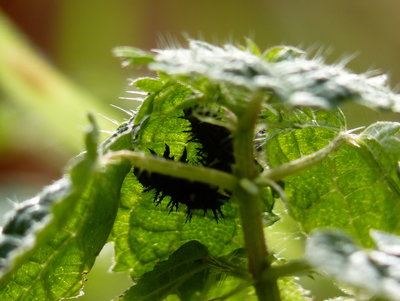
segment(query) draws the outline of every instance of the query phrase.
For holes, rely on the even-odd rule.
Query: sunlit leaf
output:
[[[2,279],[0,283],[0,299],[5,300],[57,300],[78,295],[84,283],[86,274],[90,271],[95,259],[105,243],[112,226],[118,206],[119,189],[125,174],[130,168],[124,163],[109,166],[104,170],[96,170],[97,152],[96,129],[87,135],[87,152],[78,158],[64,178],[46,188],[37,197],[22,203],[3,229],[0,245]],[[129,130],[115,135],[109,142],[110,147],[123,144],[125,149]]]
[[[397,173],[397,162],[400,158],[400,144],[395,135],[400,128],[399,123],[376,123],[368,128],[359,135],[353,135],[351,140],[332,153],[319,164],[307,170],[284,179],[286,193],[289,200],[288,207],[293,217],[300,222],[304,230],[308,231],[322,227],[334,227],[346,230],[354,236],[357,241],[367,245],[371,244],[368,233],[371,228],[400,233],[398,220],[400,197],[399,179]],[[282,130],[267,142],[268,161],[273,167],[314,152],[328,144],[336,136],[337,132],[316,125],[315,127]]]

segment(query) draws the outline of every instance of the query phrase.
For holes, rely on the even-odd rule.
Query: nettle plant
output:
[[[385,86],[385,75],[352,74],[341,65],[328,66],[319,58],[309,59],[299,48],[275,47],[262,52],[250,41],[244,48],[227,45],[222,48],[199,41],[189,41],[189,48],[158,50],[151,53],[128,47],[116,48],[116,55],[123,58],[123,65],[144,64],[157,73],[155,78],[139,78],[131,83],[142,103],[139,108],[107,141],[98,146],[98,130],[91,116],[91,129],[86,136],[86,150],[72,162],[63,178],[46,188],[37,196],[19,205],[2,230],[0,246],[0,300],[59,300],[80,294],[88,273],[100,251],[107,242],[113,242],[115,249],[114,272],[129,271],[134,284],[116,299],[121,300],[311,300],[311,296],[296,283],[296,276],[320,273],[332,278],[345,292],[335,300],[400,300],[400,236],[400,184],[398,162],[400,158],[399,122],[377,122],[365,128],[347,130],[345,116],[337,107],[345,102],[354,101],[372,108],[400,112],[400,97]],[[264,237],[272,224],[289,214],[303,230],[306,242],[304,256],[297,260],[288,260],[273,253],[275,246]],[[275,206],[284,203],[285,210],[277,214]]]

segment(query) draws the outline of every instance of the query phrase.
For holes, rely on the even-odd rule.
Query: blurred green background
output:
[[[128,86],[128,78],[145,74],[145,70],[121,69],[118,60],[112,57],[111,51],[114,46],[131,45],[145,49],[169,46],[184,42],[184,35],[217,43],[242,42],[246,36],[254,39],[262,49],[279,44],[289,44],[323,54],[331,64],[354,55],[348,66],[358,73],[378,68],[389,74],[392,87],[400,82],[400,36],[398,32],[400,25],[400,2],[392,0],[366,0],[360,1],[338,0],[280,0],[215,1],[139,0],[57,0],[0,0],[0,211],[5,212],[12,207],[8,200],[17,201],[33,195],[43,186],[60,177],[66,162],[83,148],[83,130],[87,123],[85,115],[89,112],[100,113],[120,121],[128,117],[109,104],[133,109],[137,104],[122,99]],[[125,275],[94,273],[89,275],[88,294],[82,300],[108,300],[129,284]],[[379,119],[400,120],[398,115],[376,112],[354,106],[346,106],[345,110],[349,119],[349,127],[365,125]],[[110,250],[106,251],[96,267],[104,272],[107,268]],[[101,129],[112,130],[116,126],[100,117]],[[95,277],[102,277],[103,282],[96,282]]]

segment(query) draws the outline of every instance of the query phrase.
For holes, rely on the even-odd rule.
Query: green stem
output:
[[[263,274],[263,278],[264,280],[268,280],[277,279],[281,277],[285,277],[295,275],[299,275],[300,273],[304,273],[311,270],[311,269],[310,265],[306,262],[302,260],[295,260],[287,263],[272,267],[271,269],[266,270]]]
[[[111,164],[117,160],[127,159],[131,162],[133,166],[149,171],[184,179],[200,182],[220,187],[228,190],[233,191],[237,185],[237,178],[231,174],[214,169],[200,166],[191,165],[184,163],[153,156],[144,154],[143,152],[137,152],[124,150],[122,151],[111,152],[102,157],[102,164],[105,165]]]
[[[312,166],[320,162],[325,158],[331,153],[337,149],[346,141],[352,141],[352,139],[348,132],[342,132],[333,140],[325,147],[318,151],[300,158],[270,169],[266,169],[257,180],[257,184],[263,184],[263,178],[266,178],[270,180],[277,181],[283,179],[283,178],[307,169]],[[269,182],[264,184],[269,185]]]
[[[254,182],[258,175],[254,158],[254,136],[256,123],[261,107],[262,97],[256,96],[248,105],[242,116],[238,116],[237,132],[235,134],[234,147],[235,163],[236,161],[235,175],[240,179],[240,183],[234,192],[238,203],[246,248],[248,256],[248,265],[249,271],[254,280],[254,285],[259,301],[279,301],[280,299],[277,283],[275,279],[262,279],[263,271],[270,269],[270,263],[268,260],[268,250],[265,241],[262,219],[262,203],[257,187]]]

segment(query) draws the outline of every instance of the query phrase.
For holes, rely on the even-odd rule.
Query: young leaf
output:
[[[266,50],[262,55],[267,62],[277,62],[299,58],[303,56],[304,56],[304,51],[294,47],[284,46],[279,46],[277,47],[273,47],[269,49]]]
[[[96,168],[97,154],[97,133],[94,129],[87,137],[87,152],[79,157],[64,178],[47,188],[43,192],[33,199],[23,203],[3,229],[0,245],[1,265],[0,300],[58,300],[78,295],[85,280],[85,276],[90,270],[96,257],[106,241],[114,220],[118,206],[118,201],[120,186],[129,166],[124,163],[109,166],[102,171]],[[110,148],[121,145],[125,148],[129,147],[128,139],[131,129],[126,132],[121,131],[112,137],[108,143]]]
[[[166,261],[159,262],[152,271],[145,273],[136,284],[125,293],[122,299],[127,301],[132,300],[154,301],[159,300],[163,300],[168,294],[176,293],[180,296],[182,300],[191,300],[191,296],[202,290],[207,278],[208,270],[208,265],[207,261],[209,257],[208,250],[203,245],[196,241],[189,241],[172,254]]]
[[[320,231],[315,233],[308,239],[306,250],[306,257],[310,264],[322,272],[332,277],[341,283],[361,289],[365,292],[372,295],[379,296],[395,301],[400,300],[400,260],[398,256],[385,251],[387,244],[387,239],[390,235],[395,241],[399,241],[400,237],[380,232],[373,232],[373,238],[378,245],[378,250],[373,250],[367,251],[359,249],[350,237],[341,232],[335,231]],[[390,248],[394,247],[397,243],[390,243]]]
[[[152,78],[138,78],[131,84],[133,85],[145,92],[152,93],[156,93],[162,89],[164,85],[162,81],[158,79]]]
[[[113,52],[116,57],[119,57],[123,59],[123,63],[124,65],[135,64],[148,64],[154,61],[154,55],[150,53],[137,48],[126,46],[122,46],[114,48]]]
[[[400,143],[394,134],[400,129],[400,123],[376,123],[368,128],[359,135],[352,134],[350,140],[328,156],[320,163],[307,170],[288,177],[284,179],[286,193],[289,201],[287,205],[292,216],[301,223],[304,230],[309,231],[322,227],[331,227],[340,228],[349,232],[360,242],[365,245],[371,244],[368,234],[369,229],[373,228],[400,233],[398,219],[400,195],[399,180],[397,173],[397,163],[400,158]],[[312,153],[326,145],[334,138],[336,132],[317,126],[297,129],[282,130],[266,143],[267,160],[271,166],[276,166]]]
[[[250,92],[261,91],[267,93],[272,92],[280,102],[293,106],[303,106],[323,108],[333,108],[345,101],[353,100],[370,107],[400,112],[400,98],[384,85],[386,79],[384,76],[372,77],[350,73],[340,65],[329,66],[324,64],[318,59],[308,59],[298,52],[284,48],[287,55],[272,50],[266,54],[266,58],[271,60],[267,62],[264,57],[257,56],[250,51],[241,50],[231,45],[226,45],[222,48],[208,44],[204,42],[191,40],[188,49],[173,49],[157,50],[153,62],[149,65],[151,69],[164,72],[173,77],[177,77],[186,83],[198,85],[202,78],[210,87],[214,84],[227,84],[230,93],[238,92],[237,87],[241,87]],[[238,94],[236,98],[247,98]]]

